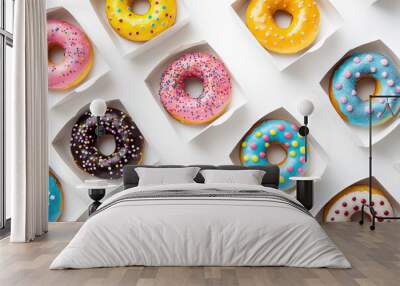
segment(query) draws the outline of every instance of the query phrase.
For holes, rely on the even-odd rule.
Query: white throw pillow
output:
[[[194,180],[200,169],[199,167],[194,167],[172,168],[147,168],[139,167],[135,169],[139,177],[139,181],[138,185],[140,186],[157,185],[176,184],[195,183]]]
[[[240,184],[253,185],[261,185],[263,178],[265,174],[265,171],[259,170],[219,170],[212,169],[208,170],[202,170],[201,173],[205,180],[205,184],[220,183]]]

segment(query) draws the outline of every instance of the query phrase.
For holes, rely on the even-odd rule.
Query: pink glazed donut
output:
[[[162,76],[159,93],[161,102],[170,115],[179,121],[185,124],[203,124],[208,123],[214,120],[222,114],[230,103],[231,95],[231,85],[229,73],[222,62],[212,55],[198,52],[185,54],[169,66],[165,71]],[[192,77],[200,79],[203,84],[203,90],[200,96],[196,98],[190,96],[185,90],[185,79]]]
[[[65,90],[74,87],[84,80],[91,70],[93,63],[93,51],[91,43],[85,34],[76,26],[61,20],[48,19],[47,24],[47,28],[48,48],[49,52],[52,48],[58,47],[64,50],[64,62],[57,64],[53,63],[49,57],[48,62],[48,83],[49,89],[58,90]]]

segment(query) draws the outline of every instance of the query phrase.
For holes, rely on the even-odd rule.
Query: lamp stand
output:
[[[97,122],[97,126],[95,132],[98,137],[106,135],[105,134],[105,129],[101,124],[101,117],[99,116],[96,117]]]
[[[398,98],[398,96],[388,95],[369,95],[369,111],[370,109],[369,116],[369,177],[368,181],[369,187],[369,199],[368,203],[363,203],[361,207],[361,218],[359,222],[360,225],[364,225],[365,207],[369,208],[371,216],[371,221],[370,230],[375,230],[375,226],[377,218],[379,221],[388,220],[395,220],[400,219],[400,217],[386,217],[378,216],[374,208],[374,204],[372,201],[372,185],[373,169],[372,134],[373,130],[372,125],[372,102],[374,98],[386,98],[387,100],[390,98]]]
[[[304,116],[304,125],[299,128],[299,134],[304,137],[305,153],[305,162],[307,162],[308,158],[308,142],[307,137],[309,133],[308,122],[308,116]]]

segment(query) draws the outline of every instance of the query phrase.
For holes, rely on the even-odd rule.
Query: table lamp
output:
[[[95,131],[97,136],[101,136],[105,135],[105,130],[104,126],[101,125],[100,120],[105,114],[107,110],[107,106],[106,102],[102,99],[96,99],[92,101],[90,105],[90,111],[92,115],[93,116],[97,118],[97,124],[96,131]]]
[[[308,117],[312,114],[314,110],[314,106],[312,102],[308,99],[304,99],[299,103],[298,108],[299,113],[304,116],[304,125],[299,128],[299,134],[304,137],[305,143],[305,160],[307,163],[308,157],[308,150],[307,137],[309,133],[308,122]]]

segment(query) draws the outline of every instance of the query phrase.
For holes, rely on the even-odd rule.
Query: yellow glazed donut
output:
[[[294,54],[299,52],[308,47],[313,43],[317,36],[319,31],[320,17],[318,6],[314,0],[251,0],[246,12],[246,20],[247,26],[264,48],[270,51],[281,54]],[[289,26],[285,28],[278,26],[274,19],[274,14],[279,11],[283,11],[291,14],[292,20]]]
[[[176,19],[177,9],[175,0],[149,0],[150,8],[144,15],[135,14],[132,9],[132,5],[135,0],[106,0],[106,14],[109,22],[112,27],[119,35],[128,40],[138,42],[142,42],[147,41],[160,34],[174,24]]]

